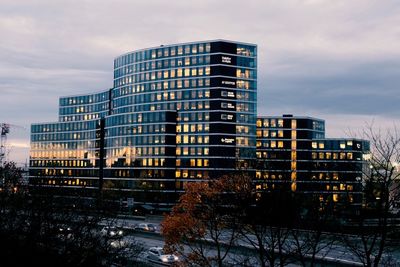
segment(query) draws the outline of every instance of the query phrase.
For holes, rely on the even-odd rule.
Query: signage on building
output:
[[[236,85],[235,81],[232,81],[222,80],[222,85],[226,85],[235,86]]]
[[[356,142],[355,145],[355,146],[357,150],[361,150],[362,148],[362,144],[360,142]]]
[[[232,58],[228,56],[222,56],[221,61],[223,62],[221,63],[231,64],[232,62]]]
[[[221,108],[223,108],[227,109],[225,108],[230,109],[235,109],[235,105],[231,103],[223,102],[221,102]]]
[[[223,120],[227,120],[232,121],[234,117],[234,115],[232,114],[221,114],[221,119]]]
[[[221,91],[221,96],[225,97],[234,98],[235,98],[235,93],[231,91]]]
[[[235,139],[233,138],[221,138],[221,142],[228,144],[230,144],[234,143]]]

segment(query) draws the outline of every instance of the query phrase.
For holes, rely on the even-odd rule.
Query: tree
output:
[[[248,202],[256,201],[256,204],[247,204],[241,207],[245,210],[242,219],[241,238],[255,250],[259,266],[284,266],[288,264],[291,249],[289,240],[292,227],[295,220],[296,206],[292,193],[280,190],[276,190],[271,192],[257,193],[255,198],[251,195],[248,196],[249,198]]]
[[[290,232],[290,246],[292,249],[292,255],[295,261],[305,267],[312,267],[316,266],[318,260],[325,258],[337,243],[336,234],[326,231],[335,229],[332,225],[338,222],[335,218],[334,207],[333,201],[320,202],[317,196],[313,196],[308,199],[303,197],[297,197],[300,204],[299,206],[307,207],[304,210],[296,213],[296,227],[293,227]]]
[[[100,234],[99,223],[107,218],[102,215],[110,212],[104,212],[100,206],[95,210],[89,210],[77,205],[82,202],[79,195],[74,196],[74,202],[72,206],[70,200],[66,201],[63,197],[58,199],[57,194],[46,194],[46,188],[38,186],[34,192],[28,191],[25,185],[16,183],[20,178],[20,170],[12,163],[7,163],[1,173],[7,185],[0,192],[0,248],[1,266],[22,266],[27,264],[37,266],[109,266],[128,253],[133,257],[139,253],[141,246],[136,242],[126,243],[119,237],[115,238],[110,236]],[[14,190],[15,186],[19,189]]]
[[[390,254],[391,245],[390,234],[398,231],[399,229],[393,222],[390,210],[393,205],[399,202],[399,182],[400,174],[395,170],[400,161],[400,134],[398,128],[395,126],[387,131],[375,130],[373,125],[367,125],[362,134],[364,138],[370,141],[371,153],[368,161],[370,167],[364,170],[364,180],[366,205],[369,209],[364,209],[361,215],[358,219],[356,236],[345,236],[343,241],[354,255],[362,262],[364,266],[372,266],[376,267],[381,264],[385,264],[386,259],[385,254]]]
[[[171,213],[166,217],[162,223],[162,234],[165,236],[166,248],[169,251],[177,252],[181,255],[187,255],[185,265],[198,264],[201,266],[223,266],[237,239],[239,228],[239,216],[236,208],[244,195],[246,195],[251,188],[251,181],[248,177],[236,175],[237,176],[225,176],[219,179],[200,183],[189,183],[184,194],[180,198],[178,203],[173,208]],[[216,253],[211,253],[210,249],[216,250]]]

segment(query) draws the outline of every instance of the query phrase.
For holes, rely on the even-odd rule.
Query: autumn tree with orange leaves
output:
[[[224,261],[228,260],[228,256],[239,235],[240,219],[240,209],[236,209],[247,200],[250,193],[251,195],[251,179],[244,175],[235,175],[233,176],[225,176],[219,179],[207,182],[195,183],[188,183],[186,191],[180,198],[178,204],[174,206],[171,213],[166,217],[162,223],[162,233],[165,238],[165,248],[170,252],[174,252],[179,254],[184,258],[183,265],[187,265],[194,264],[202,266],[223,266]]]

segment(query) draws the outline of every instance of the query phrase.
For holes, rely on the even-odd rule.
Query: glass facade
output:
[[[257,122],[257,150],[256,155],[258,163],[255,180],[255,188],[260,191],[269,191],[279,189],[286,191],[300,192],[312,196],[317,196],[321,202],[326,201],[345,203],[360,207],[362,200],[362,181],[365,174],[366,158],[369,153],[369,141],[354,139],[325,139],[325,124],[323,120],[307,117],[294,117],[290,115],[284,115],[275,117],[258,117]]]
[[[122,198],[134,198],[135,202],[168,206],[175,201],[178,193],[183,191],[186,183],[216,178],[239,169],[253,173],[256,144],[257,52],[256,45],[218,40],[212,41],[163,46],[131,52],[114,59],[114,83],[112,89],[96,94],[60,98],[59,123],[32,124],[30,172],[31,184],[44,184],[50,187],[54,186],[73,187],[87,192],[91,189],[119,190]]]

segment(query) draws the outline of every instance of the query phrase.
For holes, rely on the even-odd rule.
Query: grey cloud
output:
[[[379,115],[379,119],[394,118],[400,115],[396,105],[399,100],[398,88],[400,73],[400,2],[393,0],[384,1],[378,0],[298,0],[278,1],[268,0],[230,1],[226,0],[178,1],[149,0],[145,1],[118,0],[114,1],[85,0],[54,1],[50,0],[5,0],[0,7],[0,94],[0,120],[26,125],[35,122],[57,120],[58,96],[85,93],[102,90],[112,86],[113,59],[124,52],[162,44],[220,38],[257,43],[259,55],[259,101],[266,104],[259,107],[259,113],[268,114],[290,113],[320,116],[335,114],[333,125],[342,125],[338,121],[340,116],[368,116]]]

